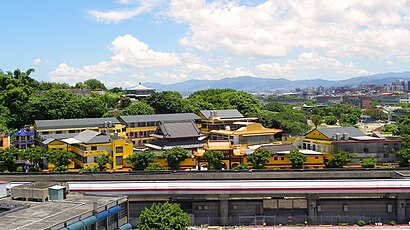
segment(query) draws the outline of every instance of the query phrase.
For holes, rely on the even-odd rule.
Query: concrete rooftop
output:
[[[93,203],[97,202],[98,211],[103,211],[105,204],[109,207],[116,205],[115,201],[119,199],[119,197],[100,196],[92,196],[72,193],[67,195],[67,199],[60,201],[54,201],[38,202],[28,201],[12,200],[9,198],[0,199],[0,204],[9,204],[11,207],[15,205],[20,206],[26,205],[30,207],[11,212],[3,216],[0,216],[0,225],[2,229],[44,229],[49,228],[63,222],[67,221],[68,224],[78,221],[79,216],[85,218],[92,215],[93,207]]]

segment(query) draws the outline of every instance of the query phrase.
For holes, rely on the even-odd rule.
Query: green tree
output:
[[[74,87],[74,88],[79,89],[90,89],[92,88],[88,85],[82,82],[77,82]]]
[[[78,118],[82,118],[86,116],[85,111],[85,104],[84,99],[67,91],[59,90],[52,89],[43,93],[40,95],[35,94],[31,95],[28,101],[24,106],[24,113],[20,114],[25,114],[26,120],[29,124],[34,122],[34,120],[39,119],[63,119]]]
[[[209,168],[212,170],[218,170],[222,169],[222,166],[221,161],[224,157],[224,156],[223,152],[217,151],[206,151],[204,154],[204,156],[207,160],[208,158]]]
[[[354,114],[342,114],[340,121],[340,124],[343,126],[353,126],[357,124],[359,120],[359,116],[358,116]]]
[[[234,166],[234,170],[248,170],[249,168],[248,164],[240,163],[242,164],[238,164],[235,168]]]
[[[106,90],[106,88],[104,84],[100,81],[96,79],[90,79],[85,81],[84,80],[84,84],[88,86],[90,89],[95,90]]]
[[[247,115],[252,114],[259,110],[261,106],[259,100],[255,97],[250,94],[243,91],[238,91],[231,89],[209,89],[197,91],[193,93],[189,96],[187,100],[189,100],[193,106],[191,109],[205,109],[209,110],[228,109],[238,109],[238,111],[247,116]]]
[[[144,170],[149,164],[154,162],[156,159],[156,157],[154,153],[150,151],[144,151],[140,152],[134,152],[130,157],[126,158],[126,162],[129,164],[131,164],[131,168],[134,170]]]
[[[327,167],[332,168],[341,168],[352,163],[352,159],[354,158],[354,155],[347,152],[342,151],[332,155],[332,158],[326,162]]]
[[[362,113],[365,115],[367,115],[371,117],[372,119],[377,120],[386,120],[387,118],[387,114],[382,111],[384,110],[378,109],[369,109],[371,110],[367,110]]]
[[[310,119],[311,119],[312,123],[316,126],[314,127],[317,128],[319,124],[320,125],[322,122],[322,117],[319,115],[315,115],[317,114],[313,115],[312,115]]]
[[[407,115],[401,116],[399,118],[397,124],[398,129],[396,134],[401,135],[410,135],[410,114],[405,114]]]
[[[375,168],[376,164],[376,160],[372,157],[370,158],[369,158],[361,160],[360,164],[362,168]]]
[[[128,97],[122,96],[124,97],[121,97],[117,103],[117,107],[120,108],[124,109],[125,108],[126,108],[131,105],[132,102],[130,98]],[[141,102],[142,103],[146,104],[147,103]]]
[[[146,208],[140,213],[139,219],[137,223],[138,229],[143,230],[150,230],[154,229],[159,230],[183,230],[187,229],[190,224],[190,215],[185,212],[181,209],[179,204],[166,202],[167,203],[154,203],[150,208]]]
[[[130,105],[123,110],[121,111],[121,115],[147,115],[154,114],[154,109],[149,105],[143,102],[135,102]]]
[[[47,161],[53,164],[57,167],[53,170],[56,171],[67,171],[67,166],[70,162],[71,159],[75,158],[75,154],[71,152],[65,150],[55,149],[56,150],[51,150],[47,152]]]
[[[93,94],[93,95],[86,97],[83,98],[84,108],[84,115],[82,116],[89,118],[99,118],[103,116],[107,111],[108,113],[108,107],[106,102],[99,95]]]
[[[307,157],[302,153],[298,150],[293,150],[289,153],[285,155],[289,160],[292,166],[292,168],[297,169],[303,168],[303,166],[307,160]]]
[[[328,125],[336,125],[337,123],[337,118],[333,115],[329,115],[331,116],[326,116],[325,119],[325,123]]]
[[[113,93],[117,94],[118,93],[123,94],[126,92],[121,88],[123,87],[115,87],[109,90],[112,94]]]
[[[98,167],[97,167],[99,171],[103,171],[107,169],[107,164],[112,164],[112,161],[109,155],[107,154],[103,154],[94,158],[94,163],[97,163],[98,165]]]
[[[43,162],[44,160],[47,156],[47,150],[41,147],[37,146],[33,148],[28,148],[20,151],[20,155],[22,159],[27,160],[32,163],[37,165]]]
[[[269,159],[272,155],[270,151],[266,149],[262,148],[257,148],[253,153],[246,156],[246,160],[252,163],[254,169],[264,169],[265,164],[269,161]]]
[[[151,93],[151,95],[144,99],[144,103],[145,102],[150,105],[154,109],[156,114],[173,113],[179,113],[182,108],[182,96],[179,92],[173,91],[162,91],[164,92],[159,92]]]
[[[406,134],[404,134],[401,136],[401,140],[404,142],[401,142],[401,145],[402,149],[396,153],[399,155],[400,159],[399,165],[402,167],[409,167],[410,165],[410,136]]]
[[[167,169],[167,168],[159,163],[149,163],[147,167],[143,170],[146,171],[166,171]]]
[[[398,135],[399,131],[398,126],[397,124],[388,124],[384,125],[384,126],[382,130],[384,132],[392,133],[393,134]]]
[[[6,171],[12,172],[16,170],[15,162],[19,155],[19,151],[17,148],[13,147],[6,149],[0,149],[0,162],[1,160],[2,164],[0,164],[0,170],[3,171],[8,170]]]
[[[171,149],[167,150],[162,153],[162,157],[165,158],[166,161],[169,167],[173,170],[178,170],[181,162],[182,162],[188,157],[190,157],[190,155],[189,151],[183,148],[179,147],[174,147]]]

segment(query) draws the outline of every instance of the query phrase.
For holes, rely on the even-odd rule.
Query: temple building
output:
[[[157,140],[155,140],[145,144],[145,146],[153,149],[160,150],[165,150],[170,149],[174,147],[180,147],[188,150],[192,150],[204,146],[205,144],[201,139],[205,137],[201,134],[194,121],[160,121],[157,130],[153,133],[149,135]]]
[[[34,137],[34,131],[27,129],[23,128],[18,131],[14,133],[10,134],[13,139],[11,143],[13,146],[19,149],[25,149],[29,147],[31,147],[35,144]]]
[[[234,169],[238,164],[245,163],[244,159],[247,154],[251,154],[254,150],[265,145],[280,144],[274,140],[274,135],[283,131],[279,129],[264,128],[260,123],[247,123],[243,126],[234,130],[230,127],[226,127],[222,130],[211,130],[209,133],[209,139],[205,146],[194,151],[194,155],[197,159],[198,163],[198,168],[208,168],[208,160],[204,157],[205,151],[219,151],[224,153],[224,157],[222,161],[224,169]]]
[[[202,123],[201,132],[208,133],[212,130],[219,130],[226,129],[227,126],[230,129],[237,129],[242,126],[247,124],[254,123],[258,118],[247,118],[242,115],[239,111],[235,109],[230,110],[200,110],[198,116],[202,118]]]
[[[143,148],[145,143],[148,143],[155,140],[156,136],[150,136],[157,131],[158,127],[161,122],[178,121],[178,122],[189,121],[194,121],[198,128],[200,127],[200,123],[201,121],[200,117],[193,113],[177,113],[173,114],[163,114],[143,115],[121,116],[117,118],[121,123],[125,125],[125,131],[124,135],[128,139],[132,141],[135,147]]]
[[[144,98],[149,96],[150,94],[155,92],[155,89],[151,88],[147,88],[140,83],[138,85],[127,89],[125,89],[125,94],[124,96],[128,97],[132,100],[130,101],[138,101]]]

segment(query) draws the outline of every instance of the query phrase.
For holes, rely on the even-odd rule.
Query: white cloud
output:
[[[97,78],[104,74],[109,74],[118,73],[122,71],[120,67],[114,63],[106,62],[101,62],[95,65],[88,65],[81,68],[71,67],[65,63],[61,63],[55,70],[49,73],[49,78],[54,81],[61,82],[70,82],[81,81],[92,78]]]
[[[130,0],[118,0],[117,2],[120,4],[129,4],[130,2]]]
[[[265,64],[261,64],[256,66],[256,70],[263,76],[273,76],[292,77],[292,74],[299,72],[310,71],[314,70],[315,71],[330,70],[335,73],[336,76],[343,76],[347,77],[369,75],[369,71],[357,67],[351,62],[344,63],[337,60],[333,58],[320,55],[316,52],[304,52],[298,56],[298,58],[292,60],[288,60],[285,65],[281,66],[279,63]]]
[[[150,49],[148,45],[140,41],[131,35],[126,35],[122,36],[119,36],[113,40],[111,47],[113,54],[110,61],[104,61],[93,65],[89,65],[79,68],[69,66],[65,63],[60,64],[55,70],[49,73],[49,77],[53,80],[58,81],[76,81],[91,78],[96,78],[104,74],[113,74],[125,71],[127,69],[144,69],[156,67],[170,66],[174,66],[181,63],[181,59],[179,55],[175,53],[159,52]],[[187,78],[186,74],[182,73],[183,74],[170,74],[169,77],[177,79]],[[136,73],[130,77],[134,77],[139,76],[140,78],[144,75],[136,75]]]
[[[140,41],[136,38],[131,35],[127,35],[122,36],[118,36],[112,43],[111,51],[112,50],[114,54],[112,57],[113,61],[120,64],[124,64],[130,66],[134,68],[145,68],[163,66],[175,65],[180,63],[180,57],[175,53],[157,52],[149,48],[148,45]]]
[[[162,78],[176,80],[181,81],[186,80],[188,76],[186,74],[182,73],[173,73],[165,71],[161,72],[155,72],[154,75],[159,78]]]
[[[168,14],[177,22],[189,24],[190,31],[179,41],[181,45],[194,47],[204,51],[221,50],[231,55],[246,57],[275,57],[287,55],[291,49],[301,47],[309,49],[321,49],[329,56],[344,56],[381,57],[396,56],[403,59],[408,59],[410,54],[410,36],[409,25],[410,5],[406,0],[388,1],[366,1],[358,0],[342,1],[336,0],[322,1],[300,0],[278,1],[270,0],[254,5],[241,5],[235,2],[218,1],[172,0]]]
[[[38,65],[42,63],[42,60],[40,58],[36,58],[33,60],[33,64],[36,65]]]
[[[92,18],[98,22],[109,23],[117,23],[121,21],[133,18],[144,13],[148,12],[153,9],[156,5],[156,1],[142,1],[141,5],[137,7],[131,9],[127,9],[108,11],[91,10],[87,12]],[[131,0],[119,0],[118,2],[121,4],[129,4]]]

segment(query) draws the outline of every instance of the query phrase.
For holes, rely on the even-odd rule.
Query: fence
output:
[[[368,224],[382,223],[387,224],[394,220],[383,219],[379,217],[360,216],[336,215],[320,215],[313,219],[308,218],[308,216],[304,215],[299,215],[287,216],[283,216],[242,216],[225,218],[219,217],[205,217],[191,216],[191,225],[194,226],[209,225],[232,226],[260,226],[264,225],[269,226],[285,226],[287,225],[302,226],[306,224],[309,225],[352,225],[356,224],[360,219]]]

